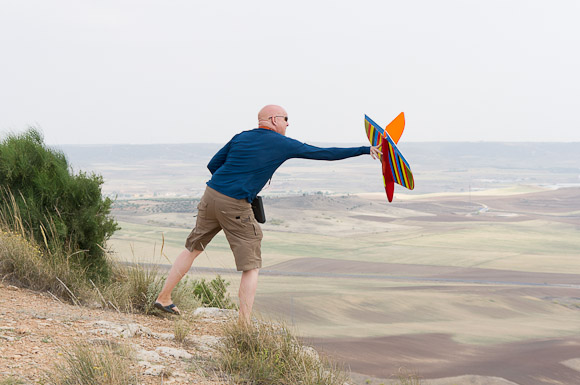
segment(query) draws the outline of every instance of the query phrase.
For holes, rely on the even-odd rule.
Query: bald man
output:
[[[380,152],[378,147],[330,148],[322,148],[311,146],[285,136],[288,125],[288,115],[284,108],[276,105],[267,105],[258,112],[258,128],[242,132],[236,135],[221,149],[213,157],[207,166],[213,176],[207,183],[206,190],[198,206],[198,214],[195,227],[187,238],[184,250],[179,254],[170,271],[164,286],[154,305],[161,310],[175,314],[180,314],[178,308],[172,303],[171,296],[172,290],[187,272],[195,259],[207,246],[211,240],[219,231],[223,230],[233,252],[237,269],[242,275],[239,291],[239,322],[249,322],[257,286],[259,270],[262,266],[261,253],[262,231],[253,214],[251,203],[279,167],[287,160],[293,158],[300,158],[322,160],[340,160],[369,153],[375,160]]]

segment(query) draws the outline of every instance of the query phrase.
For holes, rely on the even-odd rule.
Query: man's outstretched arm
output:
[[[367,154],[376,155],[376,151],[371,151],[371,147],[367,146],[342,148],[340,147],[327,147],[329,148],[318,147],[298,142],[299,143],[294,150],[293,158],[299,158],[319,160],[339,160],[362,155]]]

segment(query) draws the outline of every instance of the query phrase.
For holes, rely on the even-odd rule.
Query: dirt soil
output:
[[[26,384],[40,383],[44,374],[54,368],[55,363],[63,361],[63,352],[76,342],[88,342],[106,339],[138,346],[147,351],[155,351],[160,347],[177,349],[191,354],[194,358],[178,358],[160,354],[162,360],[150,364],[164,367],[162,374],[144,375],[148,368],[138,364],[135,369],[142,374],[141,384],[152,384],[191,383],[213,385],[224,384],[217,379],[207,379],[192,363],[201,357],[207,358],[212,352],[189,340],[182,345],[170,337],[174,332],[175,316],[151,316],[119,313],[115,311],[96,309],[65,304],[45,294],[0,284],[0,384],[4,379],[19,380]],[[152,333],[139,333],[133,337],[121,338],[97,332],[101,327],[96,324],[99,320],[120,325],[137,324],[144,328],[148,328]],[[198,318],[194,322],[189,336],[220,336],[220,325],[227,320]]]

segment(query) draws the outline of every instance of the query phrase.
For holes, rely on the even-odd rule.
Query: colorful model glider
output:
[[[384,130],[365,114],[365,127],[367,136],[372,146],[378,146],[382,144],[381,150],[383,154],[380,158],[382,165],[382,170],[387,197],[389,202],[392,202],[394,191],[394,182],[410,190],[414,190],[414,179],[409,165],[396,146],[403,132],[405,125],[404,113],[400,113]]]

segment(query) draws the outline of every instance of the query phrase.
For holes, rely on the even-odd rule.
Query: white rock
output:
[[[120,337],[129,338],[143,335],[150,336],[152,333],[150,329],[134,323],[128,324],[118,324],[111,322],[102,320],[94,323],[94,326],[100,327],[94,331],[90,331],[97,334],[106,334],[115,336]],[[111,332],[103,332],[108,329]]]
[[[176,371],[172,373],[172,376],[175,377],[181,377],[186,378],[187,376],[187,374],[183,372],[177,371]]]
[[[89,333],[93,334],[102,335],[106,335],[111,336],[116,338],[120,338],[121,336],[117,331],[109,329],[101,328],[103,329],[97,329],[89,330]]]
[[[236,310],[226,309],[222,309],[213,307],[209,307],[205,308],[204,307],[200,307],[194,311],[194,315],[196,316],[207,317],[229,317],[237,315],[237,311]]]
[[[153,333],[152,335],[156,338],[166,340],[174,340],[174,334],[170,333]]]
[[[98,326],[102,328],[106,328],[111,329],[120,327],[119,326],[119,325],[109,321],[104,320],[100,320],[93,323],[94,326]]]
[[[150,336],[152,333],[150,329],[146,327],[142,326],[138,324],[130,323],[132,324],[123,325],[123,335],[127,337],[143,336]]]
[[[320,361],[320,358],[318,353],[314,348],[307,346],[302,346],[301,349],[301,354],[312,359],[316,361]]]
[[[191,354],[186,351],[181,349],[177,349],[169,347],[157,347],[156,350],[159,353],[166,356],[169,356],[180,359],[189,359],[193,357]]]
[[[204,335],[200,336],[193,336],[188,339],[195,344],[197,349],[204,352],[213,351],[221,342],[222,338],[209,335]]]
[[[159,376],[164,373],[165,368],[163,365],[152,365],[145,369],[143,373],[145,375],[155,376]]]
[[[153,351],[149,351],[144,349],[141,349],[136,351],[136,358],[138,361],[157,362],[161,362],[162,358],[157,352]]]

